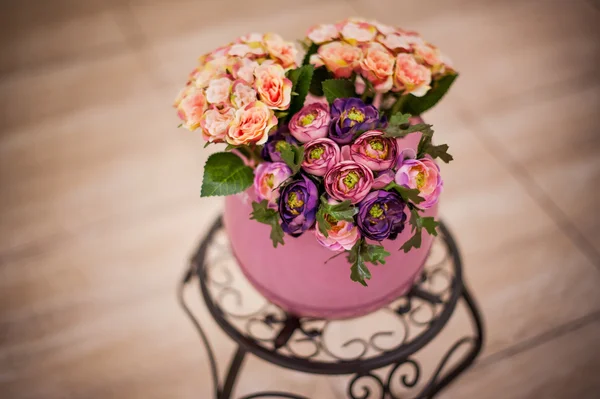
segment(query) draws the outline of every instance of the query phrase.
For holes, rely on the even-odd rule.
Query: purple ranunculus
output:
[[[331,109],[331,122],[329,128],[329,137],[340,145],[349,144],[353,139],[357,132],[371,130],[379,126],[381,122],[379,116],[378,110],[372,105],[367,105],[359,99],[355,98],[339,98],[333,101]]]
[[[368,194],[372,187],[374,179],[372,171],[365,166],[352,161],[342,161],[329,170],[324,177],[325,189],[331,198],[341,201],[349,200],[354,204],[358,203]]]
[[[298,143],[290,134],[284,127],[284,130],[278,130],[274,135],[270,136],[267,142],[264,146],[261,153],[262,157],[267,161],[274,162],[283,162],[283,159],[281,157],[281,150],[287,146],[293,145],[297,145]]]
[[[316,176],[324,176],[328,170],[341,161],[341,152],[339,147],[333,140],[326,138],[320,138],[309,142],[305,146],[304,159],[302,163],[302,167],[306,172]]]
[[[369,193],[359,205],[359,211],[357,217],[357,223],[363,235],[368,238],[377,241],[381,241],[388,238],[393,240],[403,231],[407,217],[404,211],[406,204],[397,193],[380,190]]]
[[[302,175],[298,179],[289,184],[282,189],[279,201],[279,211],[282,221],[282,227],[285,232],[293,236],[299,236],[314,225],[319,202],[319,194],[316,184],[306,176]]]
[[[396,163],[397,157],[397,144],[395,139],[383,137],[383,132],[376,130],[372,130],[360,135],[350,147],[351,153],[351,157],[357,162],[365,165],[374,171],[383,171],[391,168]]]
[[[327,137],[330,119],[329,108],[327,104],[321,103],[312,103],[305,106],[291,118],[288,127],[292,136],[302,143],[305,143],[320,138]]]

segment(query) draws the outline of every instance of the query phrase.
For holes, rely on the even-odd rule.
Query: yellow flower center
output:
[[[422,188],[425,183],[425,176],[423,172],[422,171],[417,174],[415,179],[417,188],[420,189]]]
[[[272,189],[274,186],[274,175],[272,174],[267,174],[266,177],[266,183],[268,187]]]
[[[306,126],[310,124],[315,120],[317,115],[316,112],[312,112],[300,118],[300,123],[302,126]]]
[[[359,177],[358,173],[351,171],[353,172],[348,173],[344,178],[343,181],[345,185],[348,189],[353,189],[358,182],[359,181]]]
[[[310,159],[315,160],[321,159],[322,156],[325,151],[324,147],[322,146],[317,146],[312,149],[311,150],[309,154]]]
[[[387,209],[387,207],[384,203],[384,207],[383,209],[379,204],[374,204],[369,210],[369,214],[371,217],[380,219],[381,218],[384,216],[384,208],[386,209]]]
[[[276,151],[281,152],[285,149],[289,149],[290,147],[289,143],[283,140],[281,140],[276,142],[275,147]]]
[[[347,114],[347,118],[355,122],[359,122],[360,123],[364,122],[365,116],[363,112],[353,107]]]
[[[289,207],[292,214],[297,215],[300,213],[296,210],[304,205],[304,203],[300,198],[296,192],[291,192],[288,196],[287,203]]]

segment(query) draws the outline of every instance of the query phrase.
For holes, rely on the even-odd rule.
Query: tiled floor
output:
[[[596,69],[600,56],[600,8],[596,0],[449,0],[434,2],[411,0],[276,0],[256,1],[128,0],[10,0],[0,4],[0,193],[0,398],[206,398],[210,393],[208,370],[195,334],[174,301],[174,288],[188,255],[222,203],[198,197],[202,164],[208,155],[198,136],[179,130],[170,102],[198,54],[250,30],[274,30],[291,39],[300,37],[311,23],[360,15],[415,29],[450,53],[462,75],[449,97],[427,117],[452,148],[456,161],[444,168],[446,192],[442,204],[443,216],[459,239],[468,280],[483,309],[489,333],[482,360],[441,397],[456,398],[590,399],[600,397],[600,218],[596,208],[600,201],[600,140],[599,136],[600,82]],[[264,387],[295,389],[316,398],[341,397],[335,382],[281,371],[255,359],[237,390],[241,393]],[[220,358],[227,359],[233,346],[222,335],[215,345]],[[207,311],[195,299],[194,310],[207,321]],[[208,321],[210,333],[218,335],[217,328]]]

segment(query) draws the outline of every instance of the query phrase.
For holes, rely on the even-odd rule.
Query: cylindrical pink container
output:
[[[385,249],[392,254],[386,260],[386,264],[377,266],[367,264],[373,276],[367,282],[368,288],[350,280],[350,265],[343,254],[327,262],[335,253],[323,247],[316,241],[313,231],[308,231],[298,238],[285,236],[285,245],[274,248],[269,237],[271,227],[249,219],[253,194],[252,189],[246,193],[225,198],[224,224],[234,253],[243,272],[256,289],[268,299],[290,313],[300,316],[335,319],[353,317],[365,314],[384,306],[409,290],[422,269],[432,242],[432,237],[423,231],[421,248],[405,253],[398,248],[412,235],[410,224],[406,224],[404,231],[393,241],[387,240],[383,242]],[[420,134],[416,133],[401,140],[401,148],[416,148]],[[437,205],[426,212],[425,216],[437,216]]]

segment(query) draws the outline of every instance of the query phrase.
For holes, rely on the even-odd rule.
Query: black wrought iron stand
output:
[[[435,241],[420,279],[409,292],[386,307],[368,316],[372,321],[358,328],[348,327],[348,321],[299,318],[285,312],[256,293],[240,273],[230,250],[219,217],[193,256],[178,291],[181,305],[196,327],[207,350],[214,386],[214,399],[231,399],[234,386],[248,352],[278,366],[307,373],[326,375],[348,375],[347,396],[352,399],[391,398],[432,398],[470,366],[481,351],[483,340],[483,329],[481,317],[476,305],[463,280],[460,256],[456,244],[447,228],[442,224],[441,233]],[[224,382],[220,384],[215,357],[207,336],[185,302],[183,291],[195,276],[199,277],[200,290],[205,303],[215,321],[238,345]],[[424,368],[419,362],[417,356],[444,328],[461,302],[470,319],[469,332],[448,348],[429,378],[424,377]],[[248,399],[273,397],[299,399],[307,398],[293,393],[266,391],[243,396],[239,399]],[[351,338],[340,337],[339,331],[359,335]],[[254,296],[249,305],[242,300],[250,293]],[[364,317],[351,320],[360,326]],[[336,328],[336,323],[345,323],[343,328]]]

